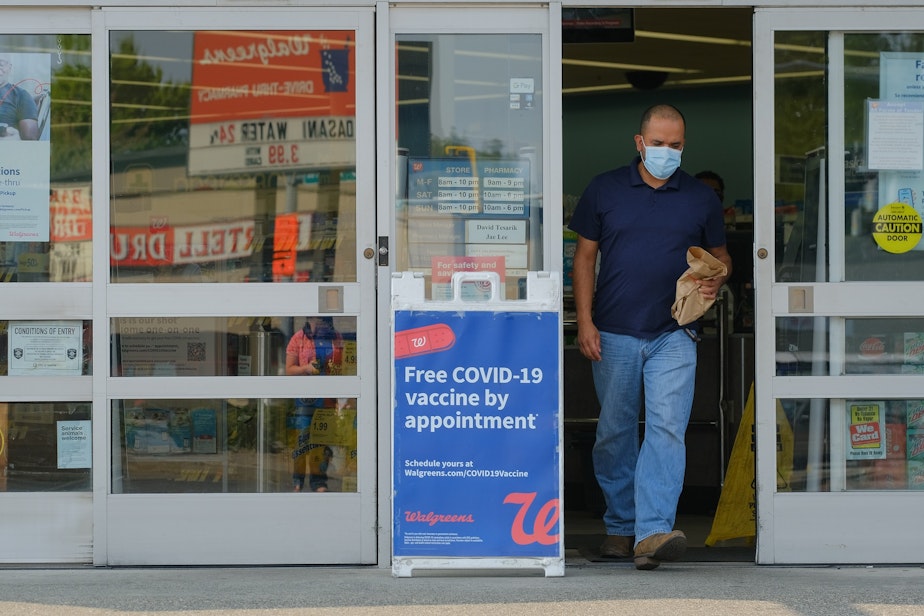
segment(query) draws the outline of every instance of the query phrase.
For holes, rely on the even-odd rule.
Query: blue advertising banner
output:
[[[431,311],[395,310],[394,493],[393,554],[397,557],[560,557],[559,349],[560,321],[558,312]]]

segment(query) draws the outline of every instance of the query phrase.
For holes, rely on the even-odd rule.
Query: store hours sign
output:
[[[559,318],[556,312],[423,311],[395,311],[394,494],[394,556],[399,557],[551,557],[559,555],[560,512],[559,449]]]

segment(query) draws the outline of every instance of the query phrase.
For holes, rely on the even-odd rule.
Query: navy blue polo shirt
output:
[[[594,302],[594,322],[600,331],[650,338],[679,328],[671,313],[678,277],[687,270],[686,251],[692,245],[709,249],[726,245],[722,205],[712,188],[681,170],[676,171],[663,186],[654,189],[643,181],[637,167],[641,159],[637,157],[632,164],[597,175],[585,189],[568,227],[585,238],[599,243],[600,259]]]

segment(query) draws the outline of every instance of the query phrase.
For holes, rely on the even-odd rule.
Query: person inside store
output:
[[[736,264],[735,275],[729,275],[726,282],[734,301],[733,323],[735,333],[753,332],[754,322],[754,305],[753,280],[749,272],[753,271],[752,252],[753,233],[736,230],[736,212],[734,207],[726,207],[724,211],[727,241],[726,248]],[[702,170],[694,176],[713,189],[720,201],[724,203],[725,185],[723,178],[714,171]]]
[[[712,188],[721,202],[724,203],[724,198],[725,184],[723,178],[716,172],[709,170],[703,170],[693,176]]]
[[[0,54],[0,139],[7,140],[37,140],[39,136],[38,109],[34,99],[25,89],[10,82],[13,69],[12,56],[5,54]]]
[[[684,532],[673,528],[686,467],[685,434],[691,411],[695,384],[697,323],[680,327],[672,317],[677,279],[687,270],[686,250],[693,245],[704,248],[731,270],[731,259],[726,248],[722,207],[714,191],[679,168],[685,144],[685,118],[676,107],[660,103],[644,110],[634,143],[638,154],[629,165],[603,172],[591,180],[580,199],[568,227],[579,235],[574,258],[573,285],[578,330],[577,343],[582,354],[591,360],[594,384],[601,407],[593,453],[594,471],[606,501],[604,520],[607,535],[601,547],[601,555],[612,558],[633,558],[636,569],[649,570],[682,557],[688,544]],[[705,300],[714,300],[726,276],[699,281],[699,291]],[[639,443],[639,419],[644,396],[644,439]]]
[[[693,176],[712,188],[715,193],[724,207],[725,193],[725,183],[723,178],[716,172],[709,170],[703,170]],[[724,213],[725,223],[727,228],[734,228],[735,224],[735,211],[734,207],[724,208]]]
[[[306,319],[304,326],[291,337],[286,350],[286,374],[291,376],[310,375],[326,375],[339,374],[342,363],[343,349],[343,338],[335,328],[331,317],[311,316]],[[298,398],[295,402],[294,416],[291,418],[289,428],[292,442],[293,474],[293,492],[303,492],[309,469],[310,431],[315,409],[325,405],[326,400],[321,398]],[[308,479],[309,490],[317,492],[327,492],[326,471],[320,474],[312,472]]]

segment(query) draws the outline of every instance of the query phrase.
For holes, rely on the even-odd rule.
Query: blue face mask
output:
[[[645,145],[643,138],[642,142],[645,147],[645,154],[643,162],[646,169],[656,178],[662,180],[668,179],[680,166],[682,150],[678,150],[664,146],[658,147]]]

